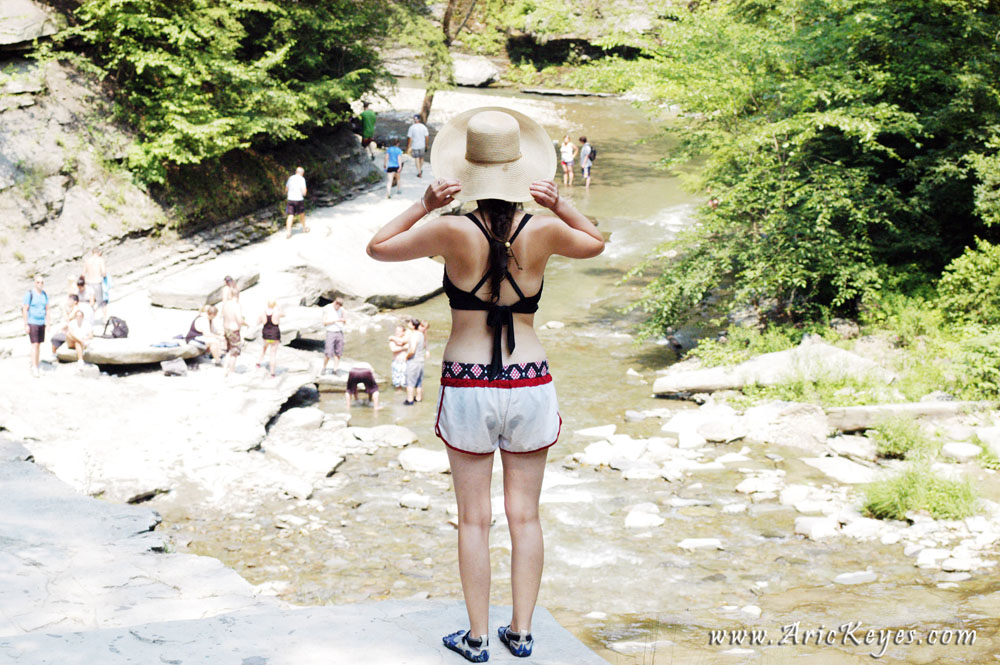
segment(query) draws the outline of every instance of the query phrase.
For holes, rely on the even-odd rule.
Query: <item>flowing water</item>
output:
[[[675,360],[672,350],[654,341],[635,343],[637,315],[622,312],[639,295],[639,284],[620,281],[626,271],[687,223],[697,199],[683,190],[678,179],[651,166],[673,147],[644,114],[620,100],[529,96],[491,92],[438,93],[435,113],[443,116],[472,105],[514,101],[538,111],[553,139],[584,134],[600,149],[589,193],[580,185],[562,191],[610,237],[604,255],[584,262],[552,258],[536,325],[558,320],[565,327],[539,330],[557,385],[564,426],[560,442],[551,449],[542,514],[547,543],[546,566],[539,600],[563,624],[612,663],[867,663],[878,645],[778,645],[780,626],[800,622],[803,630],[860,621],[868,628],[975,627],[979,632],[975,647],[890,646],[882,662],[991,662],[998,650],[996,612],[966,610],[965,602],[996,589],[989,576],[976,577],[955,589],[938,589],[942,573],[917,569],[899,547],[839,538],[813,543],[793,535],[795,510],[773,502],[751,503],[732,489],[744,476],[734,469],[694,475],[672,484],[662,480],[624,481],[619,472],[582,467],[569,458],[589,443],[573,431],[610,422],[634,437],[656,435],[661,421],[625,422],[626,409],[692,408],[682,403],[652,400],[650,390],[656,372]],[[449,475],[407,474],[395,462],[398,451],[384,448],[373,455],[349,458],[309,502],[273,502],[273,514],[295,512],[311,522],[310,529],[274,529],[265,509],[181,527],[198,535],[190,549],[221,558],[252,581],[287,580],[283,597],[298,603],[336,603],[385,598],[460,598]],[[399,423],[418,433],[420,447],[439,448],[432,426],[438,384],[436,375],[450,320],[444,296],[398,313],[431,321],[424,402],[409,408],[383,382],[383,412],[354,408],[352,426]],[[494,486],[496,525],[492,532],[493,602],[509,604],[509,544],[497,474]],[[797,460],[802,451],[753,448],[744,467],[785,470],[789,480],[823,485],[828,480]],[[392,323],[348,336],[346,355],[369,360],[387,378],[390,358],[387,342]],[[710,629],[765,628],[773,645],[734,650],[733,644],[709,645]],[[653,529],[624,529],[627,508],[644,501],[658,504],[666,524]],[[878,570],[878,582],[857,586],[833,585],[836,574],[867,569]],[[725,549],[682,551],[676,543],[687,537],[719,537]],[[401,509],[397,498],[406,491],[430,496],[430,511]],[[320,406],[332,412],[345,411],[341,396],[325,397]],[[734,502],[750,503],[744,513],[728,514],[720,508]],[[739,610],[748,606],[760,607],[760,618]],[[396,99],[421,94],[404,86]],[[412,173],[403,187],[419,187]],[[765,453],[779,454],[784,461],[773,462]]]

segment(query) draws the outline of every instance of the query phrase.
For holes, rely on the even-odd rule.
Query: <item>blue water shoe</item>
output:
[[[471,662],[480,663],[489,661],[488,639],[485,635],[480,638],[472,638],[469,634],[470,631],[459,631],[442,638],[443,643],[447,648],[460,654]]]
[[[498,630],[498,635],[500,640],[510,651],[515,657],[527,657],[531,655],[533,646],[533,639],[530,633],[518,633],[510,630],[508,626],[501,626]]]

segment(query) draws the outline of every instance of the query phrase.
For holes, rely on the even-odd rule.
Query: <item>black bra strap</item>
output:
[[[468,292],[474,296],[485,283],[486,283],[490,276],[490,272],[488,271],[483,276],[479,282]]]
[[[468,212],[465,216],[473,221],[475,224],[481,231],[484,235],[488,241],[492,241],[492,237],[485,227],[482,222],[480,222],[472,212]]]
[[[524,300],[525,296],[508,270],[506,276],[508,282],[516,292],[520,300]]]
[[[476,217],[471,211],[465,215],[474,222],[490,243],[499,242],[489,233],[485,227]],[[518,235],[533,215],[526,213],[509,239],[508,244],[508,248],[515,240]],[[521,300],[525,299],[524,294],[514,280],[508,269],[505,276]],[[491,273],[487,271],[480,280],[468,293],[475,295],[482,286],[486,283]]]
[[[510,237],[508,242],[513,245],[513,243],[520,232],[524,227],[528,221],[532,218],[532,215],[526,213],[517,227],[514,233]]]

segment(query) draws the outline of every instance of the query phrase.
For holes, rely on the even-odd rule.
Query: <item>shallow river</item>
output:
[[[942,573],[916,569],[899,545],[887,546],[839,538],[814,543],[793,535],[795,510],[775,503],[751,503],[743,514],[724,513],[722,505],[747,501],[732,489],[744,476],[735,470],[696,474],[679,481],[624,481],[619,472],[582,467],[568,458],[589,443],[573,431],[610,422],[633,437],[656,435],[662,420],[625,423],[625,409],[692,408],[684,403],[652,400],[649,389],[657,371],[675,360],[667,346],[634,342],[635,316],[621,309],[638,296],[638,285],[618,282],[626,271],[685,224],[696,201],[676,179],[651,166],[672,147],[643,113],[618,100],[515,96],[538,109],[552,138],[585,134],[600,148],[589,193],[579,186],[562,190],[611,237],[604,255],[588,261],[551,260],[536,325],[558,320],[563,328],[539,330],[556,380],[564,426],[560,442],[551,449],[546,503],[541,508],[548,549],[539,603],[611,663],[871,663],[871,646],[761,646],[743,651],[709,643],[709,630],[749,627],[764,628],[775,644],[784,625],[799,621],[803,629],[862,621],[866,628],[974,627],[980,631],[975,647],[890,646],[882,663],[992,662],[998,647],[996,615],[956,615],[966,599],[995,590],[990,575],[975,577],[953,589],[938,589]],[[294,602],[317,604],[388,598],[460,598],[449,477],[406,474],[395,462],[398,451],[384,448],[374,455],[349,458],[309,502],[273,502],[273,514],[295,512],[318,526],[306,530],[276,529],[267,511],[168,522],[193,551],[219,557],[253,582],[286,581],[282,597]],[[432,321],[424,403],[403,407],[401,395],[383,390],[384,411],[354,408],[352,424],[360,426],[397,422],[417,432],[422,447],[439,448],[432,427],[438,367],[448,328],[448,308],[443,296],[399,313]],[[786,470],[788,481],[822,484],[830,481],[797,460],[801,451],[754,447],[743,467]],[[390,322],[385,327],[348,336],[346,354],[367,359],[383,374],[388,375]],[[509,542],[499,502],[492,536],[495,603],[509,604]],[[642,502],[656,502],[666,523],[655,529],[624,529],[627,508]],[[467,92],[438,95],[441,113],[459,110],[480,94],[482,105],[503,94]],[[836,574],[867,569],[878,570],[878,582],[857,587],[832,584]],[[685,552],[676,543],[690,537],[719,537],[723,550]],[[399,508],[398,496],[409,491],[423,492],[433,500],[428,512]],[[327,411],[344,411],[340,394],[320,402]],[[761,607],[759,619],[738,608]],[[764,453],[779,454],[784,461],[772,461]],[[418,94],[403,87],[399,97]],[[740,450],[736,443],[718,453]]]

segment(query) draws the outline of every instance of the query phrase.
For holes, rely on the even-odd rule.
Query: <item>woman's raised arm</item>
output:
[[[582,259],[597,256],[603,251],[605,244],[603,236],[592,222],[568,201],[560,197],[557,187],[553,181],[546,180],[532,183],[529,188],[536,203],[548,209],[564,223],[551,226],[554,234],[549,243],[553,253],[570,258]]]
[[[428,186],[421,200],[414,203],[384,226],[371,238],[366,250],[368,255],[379,261],[404,261],[443,253],[445,244],[449,238],[444,225],[437,223],[429,223],[417,229],[412,228],[416,223],[432,210],[445,206],[453,201],[453,196],[462,190],[458,181],[440,179]]]

